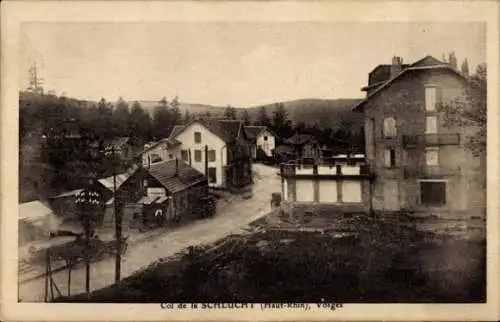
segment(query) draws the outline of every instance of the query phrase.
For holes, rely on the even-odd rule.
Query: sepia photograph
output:
[[[50,20],[19,23],[17,62],[18,108],[15,112],[18,141],[17,174],[8,187],[17,193],[18,205],[9,215],[16,231],[16,257],[17,303],[61,303],[156,304],[155,309],[260,309],[340,310],[356,304],[488,304],[487,252],[488,210],[487,195],[488,125],[488,85],[490,74],[486,21],[411,20],[405,21],[277,21],[268,20],[90,21]]]

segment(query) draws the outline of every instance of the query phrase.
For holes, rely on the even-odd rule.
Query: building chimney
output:
[[[390,76],[391,80],[393,78],[401,72],[402,70],[403,61],[401,57],[397,56],[393,56],[392,61],[392,63],[390,67]]]

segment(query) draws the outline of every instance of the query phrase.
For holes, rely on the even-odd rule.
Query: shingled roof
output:
[[[315,141],[315,137],[311,135],[305,134],[294,134],[294,135],[285,140],[285,142],[283,143],[294,145],[302,145],[310,142]]]
[[[363,100],[356,105],[352,110],[356,112],[360,112],[363,108],[366,103],[396,81],[412,72],[416,71],[429,70],[441,70],[452,73],[457,76],[463,80],[466,80],[466,77],[460,72],[456,69],[445,63],[438,60],[432,56],[428,55],[412,64],[407,67],[403,68],[399,73],[385,82],[381,82],[379,86]]]
[[[206,179],[202,173],[183,162],[178,160],[172,160],[151,164],[150,167],[145,169],[146,171],[170,192],[174,193],[182,191],[198,183],[205,181]]]
[[[254,139],[263,131],[267,129],[267,127],[265,126],[244,126],[244,130],[245,130],[247,134],[250,139]]]
[[[145,149],[138,153],[138,155],[141,155],[155,148],[159,145],[163,143],[165,143],[167,147],[167,148],[171,148],[181,144],[182,143],[178,140],[174,138],[172,138],[168,137],[170,138],[165,138],[160,140],[156,142],[150,143],[149,147],[145,148]]]
[[[232,142],[238,138],[240,130],[242,126],[243,122],[236,120],[228,120],[206,119],[199,119],[193,121],[187,125],[176,125],[169,136],[172,139],[177,137],[181,133],[188,127],[192,124],[196,122],[204,126],[211,132],[221,138],[224,142],[228,143]]]

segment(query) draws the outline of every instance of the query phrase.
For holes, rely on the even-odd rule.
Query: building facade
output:
[[[240,187],[250,184],[252,179],[251,141],[247,138],[241,121],[211,120],[196,120],[185,126],[175,126],[169,138],[177,140],[181,142],[180,150],[181,160],[207,176],[209,187],[220,188]]]
[[[248,135],[252,143],[252,157],[254,160],[257,159],[257,151],[261,150],[265,155],[269,158],[273,157],[276,146],[276,136],[265,126],[245,126],[244,128]]]
[[[295,163],[281,163],[282,190],[283,200],[290,203],[297,204],[318,204],[336,206],[340,211],[361,212],[368,212],[370,207],[369,190],[372,177],[368,167],[365,163],[363,158],[349,158],[347,156],[333,159],[328,163],[322,163],[311,165],[302,165]]]
[[[174,220],[199,217],[205,209],[206,199],[208,195],[208,185],[206,177],[201,172],[179,160],[172,160],[153,164],[148,168],[144,169],[144,185],[145,196],[139,203],[143,204],[143,222],[146,223],[151,221],[160,214],[164,219],[165,223]]]
[[[139,153],[143,166],[158,162],[174,160],[181,157],[180,146],[181,146],[181,142],[175,139],[166,138],[157,142],[155,142],[147,146],[143,151]]]
[[[365,150],[367,163],[376,175],[369,193],[374,211],[406,211],[436,215],[453,214],[474,211],[482,212],[485,205],[484,187],[485,169],[480,158],[475,157],[465,147],[465,136],[468,129],[445,125],[443,113],[438,111],[439,104],[445,104],[461,96],[467,83],[467,78],[451,67],[432,57],[428,56],[410,65],[404,65],[399,57],[394,57],[391,65],[380,65],[369,75],[369,84],[363,89],[367,91],[367,97],[355,107],[355,111],[363,112],[365,117]]]

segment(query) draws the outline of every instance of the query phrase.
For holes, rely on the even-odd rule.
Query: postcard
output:
[[[498,212],[498,2],[272,1],[267,2],[223,1],[91,1],[85,2],[9,1],[2,3],[1,215],[2,225],[2,316],[4,321],[269,320],[495,320],[499,319]]]

